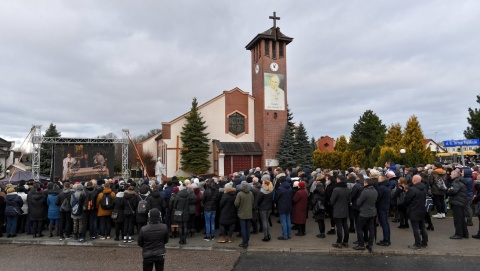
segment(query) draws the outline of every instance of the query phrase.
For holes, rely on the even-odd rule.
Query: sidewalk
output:
[[[368,251],[356,251],[352,249],[353,243],[356,239],[356,234],[350,234],[349,248],[336,249],[330,245],[336,241],[336,235],[329,235],[324,239],[315,238],[319,232],[317,225],[312,218],[307,219],[306,236],[298,237],[294,235],[297,231],[292,231],[292,239],[285,241],[276,240],[281,234],[281,230],[276,218],[272,215],[271,242],[262,242],[263,233],[251,235],[248,249],[237,247],[242,238],[234,236],[232,243],[217,243],[219,230],[215,230],[217,237],[214,241],[203,241],[203,234],[197,234],[192,238],[187,238],[187,245],[178,245],[178,238],[172,239],[166,246],[171,249],[203,250],[218,251],[250,251],[291,252],[295,253],[308,252],[337,255],[342,254],[354,255],[358,254],[369,255]],[[448,217],[444,219],[433,219],[435,231],[428,231],[429,239],[428,248],[419,250],[412,250],[407,247],[414,242],[412,229],[397,229],[399,224],[390,222],[391,232],[391,246],[385,247],[374,245],[373,250],[373,255],[414,255],[435,256],[480,257],[480,240],[471,238],[459,240],[448,239],[454,232],[453,219]],[[10,243],[17,244],[53,245],[87,246],[110,247],[137,247],[136,239],[131,243],[125,243],[111,239],[88,241],[81,243],[75,240],[58,241],[58,237],[50,237],[34,238],[30,235],[22,234],[14,238],[0,237],[0,244],[6,244]],[[478,230],[478,220],[474,220],[475,226],[468,227],[470,236],[476,234]],[[382,229],[378,227],[377,233],[380,239],[382,236]],[[326,224],[327,232],[331,221],[327,219]]]

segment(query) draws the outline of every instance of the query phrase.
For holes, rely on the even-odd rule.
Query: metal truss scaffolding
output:
[[[74,144],[109,144],[122,143],[122,176],[125,180],[129,177],[128,162],[129,131],[127,128],[122,130],[122,139],[104,138],[73,138],[51,137],[42,137],[41,132],[41,125],[33,125],[32,129],[34,130],[32,138],[33,149],[32,158],[32,167],[33,177],[34,181],[39,181],[40,173],[39,175],[40,167],[40,148],[42,143],[51,144],[63,144],[67,143]]]

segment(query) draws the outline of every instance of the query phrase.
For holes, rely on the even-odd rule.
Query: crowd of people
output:
[[[159,211],[159,219],[169,231],[169,238],[178,238],[179,245],[187,245],[187,239],[204,231],[204,240],[208,242],[231,243],[235,233],[241,238],[240,247],[248,248],[251,234],[263,233],[262,241],[270,242],[272,221],[280,223],[282,234],[275,239],[286,242],[294,235],[301,237],[306,235],[306,224],[309,214],[319,227],[317,237],[322,239],[329,235],[336,235],[336,242],[331,245],[339,249],[349,247],[349,241],[353,239],[353,249],[372,251],[374,244],[381,246],[392,246],[390,226],[391,222],[398,222],[401,229],[413,228],[414,243],[409,248],[420,249],[428,247],[428,231],[434,231],[434,219],[445,219],[448,209],[452,212],[455,232],[450,239],[470,238],[467,226],[473,226],[473,216],[480,216],[480,178],[477,167],[445,166],[440,163],[407,168],[388,162],[384,166],[366,169],[352,167],[344,170],[293,168],[283,170],[279,167],[263,171],[258,168],[233,173],[228,176],[213,178],[195,177],[181,181],[175,177],[165,182],[153,180],[92,180],[82,183],[61,182],[57,179],[43,186],[39,183],[21,182],[16,186],[0,187],[0,237],[14,238],[21,233],[29,234],[36,238],[42,238],[46,230],[49,238],[72,239],[82,242],[98,239],[103,240],[112,238],[116,241],[130,243],[148,221],[149,212],[154,209]],[[480,231],[471,237],[480,239]],[[325,226],[328,218],[330,228]],[[429,215],[434,209],[437,214]]]

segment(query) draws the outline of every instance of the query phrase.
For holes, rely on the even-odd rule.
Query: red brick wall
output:
[[[248,93],[243,93],[237,90],[230,92],[225,92],[225,133],[229,133],[229,127],[228,116],[237,111],[246,117],[245,122],[245,134],[249,134],[248,120],[250,116],[248,114],[248,100],[249,96]]]
[[[284,129],[287,122],[287,100],[288,94],[287,89],[286,52],[286,46],[283,42],[285,58],[278,58],[279,46],[277,41],[277,58],[273,60],[271,56],[264,56],[264,51],[265,41],[263,40],[256,46],[260,46],[261,56],[259,60],[255,63],[255,50],[251,49],[252,63],[251,67],[252,77],[252,94],[255,98],[255,140],[259,143],[263,150],[262,164],[261,168],[265,168],[265,159],[269,159],[276,158],[276,154],[278,150],[280,140],[283,134]],[[284,74],[284,84],[283,89],[285,92],[285,110],[265,110],[264,93],[264,73],[269,73]],[[277,72],[271,71],[269,67],[273,61],[279,64],[279,68]],[[258,64],[260,68],[258,73],[255,72],[255,66]],[[270,54],[272,54],[272,51],[270,47]],[[273,41],[269,41],[271,45]]]
[[[317,140],[317,148],[322,151],[334,151],[335,141],[334,139],[328,136],[324,136]],[[328,144],[328,146],[324,146],[327,144]]]

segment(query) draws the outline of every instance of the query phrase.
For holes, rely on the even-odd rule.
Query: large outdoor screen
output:
[[[63,181],[69,180],[73,182],[95,179],[101,179],[112,178],[114,175],[114,144],[100,144],[102,145],[92,144],[58,144],[54,146],[54,176],[58,176]]]

